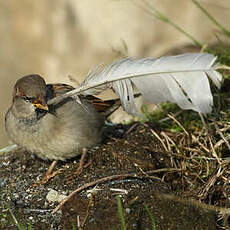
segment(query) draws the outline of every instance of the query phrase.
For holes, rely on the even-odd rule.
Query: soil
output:
[[[0,229],[18,229],[13,218],[14,216],[21,225],[35,229],[104,229],[121,229],[121,217],[118,211],[118,195],[120,198],[124,215],[126,229],[154,229],[154,222],[157,230],[175,229],[184,230],[196,229],[209,230],[221,228],[223,219],[218,219],[219,212],[207,201],[208,194],[203,200],[206,204],[199,203],[198,186],[202,187],[204,184],[196,178],[192,171],[187,171],[183,166],[183,159],[172,160],[173,155],[165,149],[161,141],[154,133],[160,135],[161,129],[151,124],[139,123],[126,126],[122,125],[111,127],[104,141],[100,146],[88,151],[83,171],[78,175],[79,158],[72,159],[66,162],[59,162],[55,168],[57,175],[44,184],[39,184],[51,162],[40,160],[35,156],[20,149],[3,154],[0,158]],[[67,195],[76,189],[90,182],[113,175],[121,175],[114,178],[87,188],[72,196],[56,213],[52,214],[52,210],[58,205],[58,201],[52,201],[46,197],[53,189],[60,195]],[[167,133],[174,140],[182,141],[185,137],[179,134]],[[216,203],[213,199],[211,204]]]

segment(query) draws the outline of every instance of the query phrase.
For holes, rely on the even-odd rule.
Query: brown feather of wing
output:
[[[100,113],[102,113],[106,114],[107,111],[115,110],[117,109],[115,108],[120,106],[120,99],[109,100],[105,100],[105,101],[99,98],[92,95],[79,95],[79,98],[88,102],[88,103],[93,105],[96,110]],[[47,100],[58,96],[66,93],[74,89],[75,88],[71,86],[66,84],[58,83],[54,83],[56,84],[47,84],[47,94],[46,96]]]

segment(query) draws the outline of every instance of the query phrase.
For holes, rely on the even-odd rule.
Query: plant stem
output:
[[[191,1],[207,16],[221,31],[222,29],[222,31],[226,36],[230,37],[230,31],[228,30],[224,27],[212,16],[200,5],[201,4],[197,2],[199,1],[193,0]]]

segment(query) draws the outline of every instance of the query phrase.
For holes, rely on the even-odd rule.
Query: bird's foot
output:
[[[68,176],[67,180],[70,181],[74,180],[73,179],[81,174],[84,168],[87,168],[91,163],[91,161],[90,161],[85,164],[85,160],[87,155],[87,149],[85,148],[83,148],[81,157],[78,168],[77,169],[74,173],[69,176]]]
[[[57,160],[54,160],[51,164],[49,168],[46,172],[44,177],[43,177],[42,181],[38,182],[37,182],[32,185],[33,187],[46,184],[49,180],[57,175],[57,174],[61,173],[62,169],[60,169],[54,172],[52,172],[57,163]]]

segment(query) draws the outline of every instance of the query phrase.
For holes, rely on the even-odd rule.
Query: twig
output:
[[[165,132],[161,131],[161,134],[164,138],[166,142],[168,151],[171,152],[172,152],[170,143],[168,142],[170,142],[170,138],[167,136]]]
[[[141,125],[139,123],[135,123],[124,133],[123,137],[127,136],[131,131],[139,125]]]
[[[221,160],[217,154],[215,150],[211,139],[209,135],[208,140],[209,140],[212,152],[212,155],[216,158],[218,163],[221,164]]]
[[[186,130],[183,126],[172,114],[168,114],[168,118],[169,117],[179,125],[183,130],[186,134],[188,136],[189,136],[188,132]]]
[[[130,177],[141,178],[139,177],[144,178],[140,176],[139,175],[138,177],[136,173],[131,173],[127,174],[124,174],[114,175],[98,179],[98,180],[84,184],[84,185],[78,188],[71,193],[64,199],[60,202],[58,206],[53,210],[51,214],[53,214],[57,212],[65,203],[77,193],[82,191],[88,188],[89,187],[99,184],[101,184],[105,182],[117,179],[122,179]],[[172,172],[182,171],[183,170],[172,168],[162,168],[164,169],[160,169],[148,171],[147,170],[146,174],[150,174],[163,172],[167,171]]]
[[[183,171],[185,170],[174,168],[164,168],[160,169],[152,170],[145,172],[148,174],[158,173],[165,172],[174,172]]]
[[[81,225],[82,230],[83,229],[87,220],[89,216],[90,207],[94,206],[94,198],[92,192],[90,195],[90,200],[87,207],[86,216],[85,216],[83,221]]]
[[[180,148],[188,151],[193,152],[200,154],[204,154],[204,152],[203,152],[199,149],[188,147],[181,146]],[[205,159],[212,160],[216,160],[216,158],[214,158],[202,156],[195,157],[192,156],[187,158],[188,159]]]
[[[196,141],[199,145],[200,146],[204,149],[207,153],[210,152],[208,148],[205,146],[203,146],[205,145],[201,143],[195,135],[192,135],[192,139]]]
[[[81,191],[86,189],[87,188],[95,185],[98,184],[104,183],[104,182],[120,178],[135,176],[135,174],[120,174],[118,175],[114,175],[102,178],[95,181],[91,182],[85,184],[79,188],[78,188],[71,193],[64,199],[60,202],[60,203],[52,212],[52,214],[56,213],[65,203],[77,193]]]
[[[222,139],[220,140],[214,145],[214,149],[219,148],[223,143],[227,143]],[[224,138],[227,140],[229,140],[230,139],[230,135],[229,135]]]
[[[217,131],[223,140],[226,144],[229,150],[230,150],[230,145],[226,138],[225,138],[223,134],[219,128],[216,122],[217,121],[214,121],[214,125]]]
[[[219,177],[224,173],[225,169],[224,167],[223,170],[221,166],[219,166],[219,167],[216,174],[212,176],[206,185],[203,190],[199,195],[199,197],[205,198],[207,195],[210,188],[211,187],[212,187]]]
[[[171,118],[167,116],[168,117],[165,117],[159,120],[158,122],[162,123],[167,121],[171,119]],[[182,113],[184,111],[182,109],[178,111],[179,112],[174,113],[174,117],[176,117]],[[168,114],[167,113],[167,115],[168,115]]]
[[[159,136],[153,129],[151,129],[149,130],[153,133],[151,134],[155,134],[153,135],[159,140],[166,151],[169,152],[169,151],[164,143],[164,142]]]

